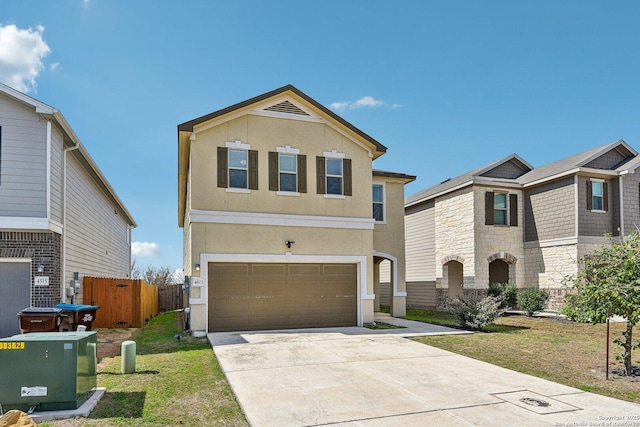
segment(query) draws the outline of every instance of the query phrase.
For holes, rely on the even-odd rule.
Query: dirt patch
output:
[[[112,358],[121,354],[121,343],[128,340],[134,340],[137,335],[139,330],[135,328],[110,329],[106,328],[95,328],[97,335],[98,347],[97,345],[98,369],[102,367],[104,358]]]

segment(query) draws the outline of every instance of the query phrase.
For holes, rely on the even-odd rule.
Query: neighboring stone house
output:
[[[550,291],[549,309],[560,309],[565,293],[563,278],[577,272],[579,259],[610,240],[604,235],[623,236],[640,226],[639,174],[634,173],[640,164],[638,153],[624,141],[620,140],[547,165],[535,168],[515,154],[417,193],[405,199],[407,273],[407,304],[411,306],[438,307],[446,297],[454,297],[470,289],[487,289],[490,282],[509,283],[522,287],[538,287]]]
[[[373,321],[374,307],[379,301],[378,266],[383,259],[392,261],[393,279],[392,312],[397,316],[405,316],[404,241],[404,185],[416,178],[403,174],[373,170],[372,162],[386,152],[386,147],[292,86],[288,85],[185,123],[178,125],[178,222],[184,233],[184,274],[189,277],[189,297],[191,329],[195,331],[224,331],[362,325]]]
[[[29,306],[50,307],[62,302],[82,302],[81,282],[72,294],[68,289],[76,273],[80,277],[84,275],[118,277],[129,277],[131,255],[130,230],[137,225],[64,117],[58,110],[0,83],[0,302],[0,337],[19,333],[17,312]]]

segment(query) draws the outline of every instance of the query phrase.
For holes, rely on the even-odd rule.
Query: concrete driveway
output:
[[[407,329],[381,330],[374,331],[359,327],[344,328],[209,334],[210,341],[232,388],[251,426],[312,426],[325,425],[370,426],[438,425],[465,426],[473,425],[502,426],[640,426],[640,405],[592,394],[441,350],[409,340],[403,336],[457,333],[461,331],[401,319],[385,318],[386,322],[408,325]]]

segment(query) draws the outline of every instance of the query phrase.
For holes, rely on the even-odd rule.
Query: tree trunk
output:
[[[632,344],[632,330],[634,325],[627,321],[627,326],[626,330],[624,334],[625,338],[624,351],[625,352],[624,357],[624,362],[626,375],[629,376],[633,374],[632,365],[632,359],[631,357],[633,345]]]

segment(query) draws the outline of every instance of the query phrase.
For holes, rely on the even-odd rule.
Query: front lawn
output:
[[[173,336],[182,333],[176,311],[161,314],[150,321],[148,325],[141,329],[135,340],[137,344],[136,373],[128,375],[120,375],[121,361],[120,355],[106,361],[98,373],[98,387],[106,387],[106,393],[87,419],[82,418],[39,424],[45,426],[137,426],[143,425],[164,426],[188,425],[213,426],[244,426],[248,425],[235,399],[213,352],[206,339],[183,336],[180,341]]]
[[[487,328],[488,332],[482,332],[471,335],[460,335],[417,337],[416,341],[500,366],[591,392],[640,403],[640,377],[622,377],[610,372],[610,380],[605,380],[606,325],[579,324],[558,318],[529,317],[516,315],[502,317]],[[626,325],[625,323],[611,323],[610,370],[622,367],[615,359],[615,355],[621,353],[621,347],[613,343],[614,339],[619,338]],[[640,357],[634,353],[633,365],[640,365]]]

